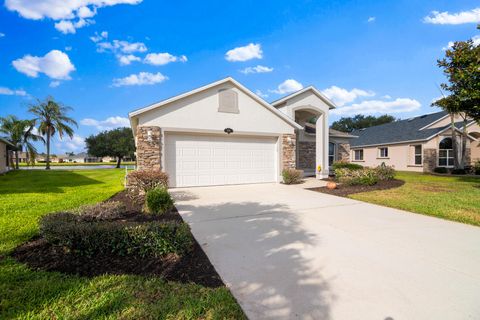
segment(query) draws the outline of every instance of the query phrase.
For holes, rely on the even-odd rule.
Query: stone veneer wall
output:
[[[282,167],[283,169],[287,168],[291,168],[295,169],[296,167],[296,135],[294,134],[285,134],[281,136],[282,140]]]
[[[435,149],[430,148],[428,149],[424,149],[423,152],[423,171],[426,172],[432,172],[437,165],[437,150]]]
[[[299,141],[297,146],[299,155],[298,158],[298,168],[303,169],[308,169],[315,170],[316,162],[316,144],[315,142],[303,141]]]
[[[336,161],[349,162],[350,162],[350,144],[346,143],[338,143],[337,146],[337,150]]]
[[[148,169],[161,170],[161,154],[162,150],[161,141],[161,131],[159,127],[151,126],[139,126],[136,133],[137,141],[136,153],[137,161],[137,167],[140,169]],[[148,133],[151,130],[151,135],[149,138]]]

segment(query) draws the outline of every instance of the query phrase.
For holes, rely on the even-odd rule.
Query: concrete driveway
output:
[[[250,319],[480,319],[480,228],[309,191],[297,186],[288,186],[277,184],[250,185],[176,189],[172,190],[179,212],[191,226],[194,236],[202,246],[218,272]]]

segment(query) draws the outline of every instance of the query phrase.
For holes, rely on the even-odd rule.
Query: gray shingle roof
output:
[[[352,134],[359,137],[351,140],[351,146],[355,147],[373,145],[389,144],[407,141],[425,140],[446,128],[446,126],[438,128],[419,130],[422,128],[444,117],[447,113],[443,111],[431,114],[424,115],[409,119],[397,121],[381,125],[353,131]]]

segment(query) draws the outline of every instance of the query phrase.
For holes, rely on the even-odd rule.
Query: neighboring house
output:
[[[19,161],[17,162],[22,163],[27,163],[28,161],[28,157],[27,152],[21,151],[19,151],[18,153]],[[16,162],[16,156],[14,152],[12,155],[13,159],[12,159],[15,164]]]
[[[96,157],[90,155],[85,152],[81,152],[83,153],[73,154],[75,155],[69,155],[64,158],[63,162],[80,163],[87,163],[98,162],[102,162],[102,158]]]
[[[351,133],[359,138],[351,140],[351,161],[366,166],[376,166],[383,163],[394,166],[397,170],[430,172],[436,167],[453,167],[453,159],[451,121],[450,115],[443,111],[435,113],[424,115],[355,131]],[[469,135],[466,148],[466,155],[468,164],[480,159],[480,127],[475,121],[469,121],[467,127]],[[461,132],[463,127],[463,122],[459,116],[455,120],[456,131]]]
[[[281,173],[284,168],[302,168],[309,174],[315,174],[319,178],[327,177],[329,172],[329,139],[336,145],[331,150],[332,159],[348,157],[349,149],[345,144],[352,136],[336,132],[329,138],[328,119],[329,110],[335,107],[333,103],[313,87],[306,88],[270,104],[232,78],[228,77],[224,79],[132,112],[128,115],[135,138],[137,163],[139,168],[164,170],[169,174],[171,187],[198,186],[270,182],[277,182],[281,180]],[[316,119],[314,127],[307,124],[312,118]]]
[[[11,161],[9,157],[10,152],[9,151],[14,149],[14,145],[7,140],[2,138],[0,138],[0,174],[3,173],[8,172],[6,171],[10,170],[10,165]]]

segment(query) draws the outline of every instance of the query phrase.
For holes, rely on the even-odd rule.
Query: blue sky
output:
[[[72,115],[80,124],[74,140],[55,141],[54,152],[82,151],[84,137],[102,130],[125,124],[128,112],[230,75],[270,102],[302,86],[314,85],[333,99],[339,107],[331,117],[332,122],[343,115],[388,113],[401,118],[435,111],[429,104],[440,95],[437,85],[445,79],[436,64],[450,41],[472,39],[480,42],[476,23],[480,23],[480,4],[476,1],[244,1],[173,2],[148,0],[84,0],[76,1],[50,0],[5,0],[0,9],[0,116],[14,114],[20,117],[28,117],[27,108],[35,99],[52,95],[58,100],[74,108]]]

